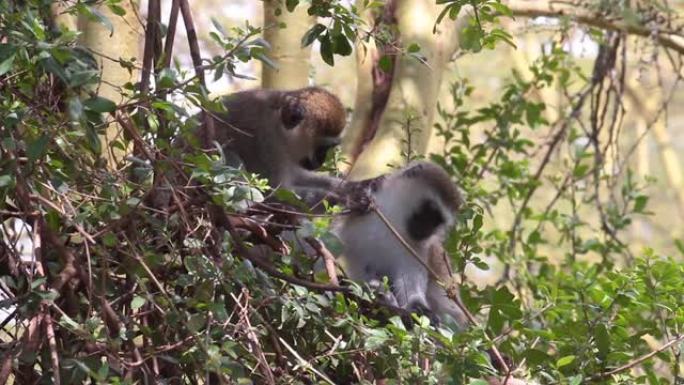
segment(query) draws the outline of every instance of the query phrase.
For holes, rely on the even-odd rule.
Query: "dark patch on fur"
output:
[[[427,198],[426,200],[422,201],[417,210],[414,211],[409,218],[406,225],[410,238],[417,241],[422,241],[434,234],[437,227],[445,223],[445,219],[440,209],[435,202]]]

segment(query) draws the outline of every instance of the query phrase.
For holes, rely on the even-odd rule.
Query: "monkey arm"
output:
[[[295,177],[293,185],[289,188],[302,198],[303,201],[310,207],[318,207],[323,200],[327,200],[331,204],[343,206],[347,209],[357,213],[368,212],[370,204],[370,193],[369,184],[360,182],[349,182],[339,178],[319,173],[304,170],[299,170]]]

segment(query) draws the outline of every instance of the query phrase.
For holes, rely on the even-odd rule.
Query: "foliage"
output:
[[[438,126],[446,141],[444,154],[432,157],[452,172],[472,201],[461,215],[462,227],[455,232],[447,246],[462,274],[468,264],[487,269],[481,255],[494,256],[508,267],[499,283],[508,285],[480,289],[471,286],[463,292],[464,300],[473,313],[487,314],[485,328],[495,338],[500,349],[516,362],[523,362],[542,381],[576,384],[603,380],[616,383],[670,383],[653,362],[642,366],[643,374],[631,376],[624,368],[614,376],[604,375],[609,369],[634,364],[635,358],[652,350],[652,338],[667,340],[680,336],[682,292],[677,278],[684,266],[680,261],[657,255],[649,248],[636,258],[618,236],[636,216],[647,214],[647,197],[629,169],[622,170],[616,175],[605,174],[600,146],[592,146],[592,132],[580,130],[566,123],[582,106],[584,97],[597,83],[589,83],[568,99],[576,101],[569,116],[563,116],[551,128],[549,144],[535,145],[532,139],[536,130],[549,125],[543,115],[545,105],[527,96],[559,79],[566,87],[587,78],[563,50],[553,49],[532,66],[533,79],[526,81],[517,76],[507,85],[501,99],[475,111],[461,109],[473,89],[464,81],[453,86],[452,93],[457,112],[439,110],[446,123]],[[509,229],[497,226],[483,227],[485,209],[491,212],[504,204],[514,217]],[[549,156],[533,169],[529,155],[546,149],[550,155],[562,140],[567,148],[567,155],[549,167]],[[556,191],[547,206],[531,205],[530,198],[543,181],[545,177]],[[679,376],[678,350],[673,350],[671,355],[660,353],[672,376]],[[481,140],[475,140],[472,127],[475,123],[491,127]],[[548,247],[563,250],[562,261],[548,259]],[[599,213],[599,218],[592,218],[589,206]]]
[[[269,263],[280,277],[247,257],[244,248],[264,246],[255,229],[274,234],[274,228],[241,222],[245,199],[268,192],[263,181],[225,165],[219,152],[181,151],[170,142],[173,135],[193,144],[201,122],[169,93],[209,111],[221,110],[221,104],[210,100],[199,79],[176,68],[158,68],[152,89],[147,94],[131,83],[121,90],[129,99],[120,106],[95,94],[100,75],[92,53],[77,45],[76,34],[50,27],[46,2],[0,3],[0,215],[4,221],[0,259],[1,307],[12,314],[2,326],[0,377],[11,368],[15,383],[53,382],[154,383],[226,382],[231,383],[346,383],[387,378],[403,383],[482,384],[482,379],[497,372],[484,352],[495,345],[528,375],[542,383],[669,383],[681,374],[678,344],[645,359],[639,358],[668,342],[680,338],[684,320],[683,263],[647,249],[635,255],[619,237],[635,217],[648,214],[644,186],[626,168],[614,175],[603,170],[604,148],[597,141],[604,127],[597,120],[585,128],[579,119],[597,112],[585,106],[590,95],[606,95],[601,85],[609,69],[598,63],[591,74],[584,73],[567,53],[556,46],[532,66],[532,80],[513,76],[499,99],[480,109],[466,110],[472,89],[466,81],[453,85],[454,109],[440,108],[444,152],[433,158],[451,172],[469,199],[446,246],[455,263],[456,274],[463,276],[466,265],[486,268],[491,255],[509,267],[498,284],[481,288],[465,283],[462,293],[465,304],[481,323],[459,334],[414,314],[412,321],[373,302],[373,294],[354,284],[340,292],[305,283],[326,280],[313,272],[314,258],[301,251],[275,253]],[[254,38],[260,31],[249,26],[211,35],[227,52],[206,64],[218,76],[235,75],[235,62],[264,57],[264,45]],[[332,17],[332,27],[316,27],[302,41],[327,41],[335,48],[325,56],[347,52],[342,39],[353,40],[356,17],[336,2],[313,2],[312,14]],[[565,90],[570,108],[556,123],[545,120],[545,105],[530,95],[558,84]],[[159,191],[156,178],[177,169],[190,179],[173,188],[173,200],[166,213],[151,206],[151,197]],[[122,169],[108,169],[101,156],[110,147],[128,148],[137,147]],[[113,143],[100,142],[106,123],[119,122],[125,134]],[[329,218],[320,218],[307,231],[334,246],[327,229]],[[505,11],[497,1],[472,2],[483,16]],[[278,211],[249,213],[253,219],[288,223]],[[505,225],[489,220],[502,206],[514,214],[513,222]],[[543,206],[535,194],[542,184],[552,187],[555,195]],[[34,263],[17,249],[29,238],[36,248]],[[98,15],[90,2],[77,2],[72,12]],[[560,262],[547,258],[549,248],[564,250]],[[23,226],[23,235],[13,237],[13,225]],[[120,59],[122,66],[140,65]],[[541,153],[541,164],[531,159]]]

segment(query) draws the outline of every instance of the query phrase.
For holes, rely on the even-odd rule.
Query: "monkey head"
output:
[[[376,185],[374,195],[378,205],[392,223],[397,227],[404,239],[416,246],[421,246],[428,238],[436,236],[445,237],[447,230],[454,224],[454,214],[460,207],[462,199],[458,190],[445,171],[437,165],[424,161],[412,163],[403,169],[384,178],[381,185]]]
[[[340,144],[339,137],[346,123],[346,113],[343,105],[337,97],[324,89],[316,87],[309,87],[293,91],[283,92],[280,102],[280,116],[286,142],[286,149],[294,162],[305,169],[312,171],[320,168],[323,164],[329,150]]]

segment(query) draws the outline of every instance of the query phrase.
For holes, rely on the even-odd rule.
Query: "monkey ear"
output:
[[[304,107],[297,98],[287,98],[285,102],[281,108],[281,120],[284,126],[288,130],[290,130],[297,126],[304,118],[305,112],[306,112]]]

